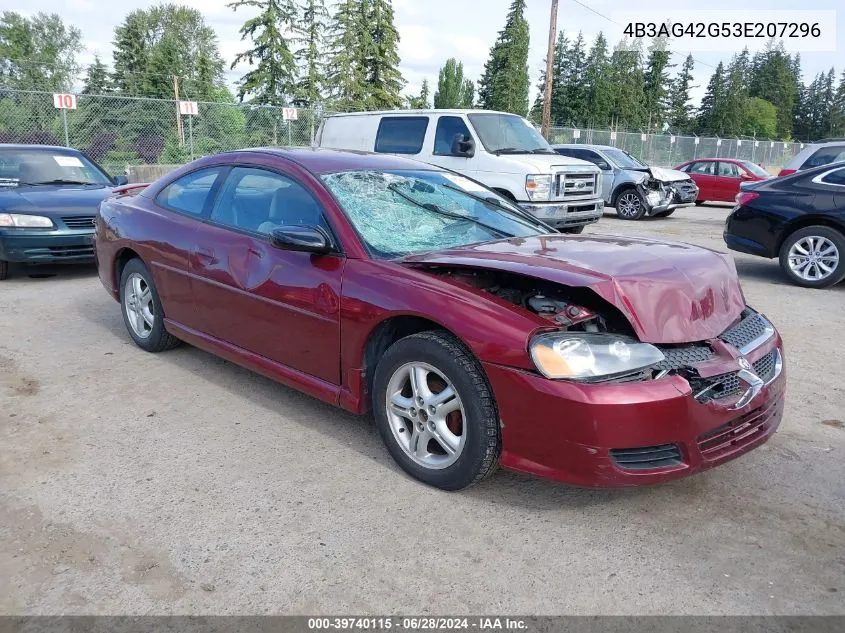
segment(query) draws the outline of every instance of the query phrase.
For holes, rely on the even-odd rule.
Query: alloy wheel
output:
[[[149,337],[155,322],[154,306],[151,288],[141,274],[133,273],[126,278],[124,289],[124,302],[129,324],[135,334],[140,338],[144,339]]]
[[[461,399],[453,385],[443,373],[427,363],[413,362],[400,366],[393,374],[388,384],[385,403],[387,416],[392,433],[399,446],[416,464],[431,469],[442,469],[454,464],[460,456],[465,446],[467,433],[464,409]]]
[[[629,192],[621,195],[617,202],[617,212],[624,217],[633,218],[639,214],[642,204],[640,198],[634,193]]]
[[[817,282],[825,279],[835,272],[839,264],[840,256],[838,248],[831,240],[821,236],[805,236],[794,243],[791,247],[788,254],[788,264],[792,272],[801,279],[808,281]]]

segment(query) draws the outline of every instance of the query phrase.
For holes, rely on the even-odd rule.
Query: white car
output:
[[[845,160],[845,137],[835,139],[824,139],[806,146],[781,169],[777,176],[785,176],[803,170],[821,166]]]
[[[604,208],[600,170],[589,162],[563,157],[556,153],[528,120],[513,114],[481,110],[411,110],[338,114],[325,118],[317,133],[315,143],[319,147],[405,155],[456,172],[476,180],[516,203],[538,218],[562,231],[579,233],[585,225],[595,222],[602,216]]]

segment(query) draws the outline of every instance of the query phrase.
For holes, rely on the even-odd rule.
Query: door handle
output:
[[[217,259],[212,249],[197,247],[194,252],[196,256],[199,261],[208,264],[213,264],[217,262]]]

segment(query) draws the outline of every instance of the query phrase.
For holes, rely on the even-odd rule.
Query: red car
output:
[[[625,486],[670,480],[718,465],[765,443],[782,419],[785,381],[780,337],[765,317],[746,306],[731,257],[695,246],[629,237],[560,235],[490,189],[455,173],[400,157],[311,149],[264,149],[226,153],[192,162],[136,194],[109,199],[101,205],[95,239],[100,279],[120,305],[129,334],[140,348],[157,353],[184,341],[359,415],[371,410],[388,451],[405,471],[428,484],[452,490],[477,483],[498,465],[584,486]]]
[[[765,180],[772,177],[765,169],[750,161],[731,159],[704,158],[685,163],[675,168],[688,174],[699,188],[699,194],[695,204],[701,204],[706,201],[734,202],[740,190],[740,183],[744,181],[756,181]]]

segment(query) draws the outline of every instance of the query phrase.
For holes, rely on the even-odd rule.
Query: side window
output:
[[[820,166],[840,161],[845,159],[845,146],[838,145],[828,147],[820,148],[807,159],[800,168],[802,170]]]
[[[202,215],[210,193],[222,169],[221,167],[213,167],[192,172],[176,180],[162,190],[155,199],[161,206],[172,209],[198,217]]]
[[[600,162],[603,166],[609,166],[606,160],[601,157],[598,153],[588,150],[580,150],[580,155],[576,157],[589,162],[599,166]]]
[[[454,116],[441,116],[438,120],[435,133],[434,146],[434,154],[443,155],[452,155],[452,142],[456,135],[460,134],[467,137],[471,136],[467,127],[462,118]]]
[[[697,162],[690,165],[686,171],[691,174],[708,175],[712,175],[712,165],[715,163],[709,162]]]
[[[563,156],[574,158],[578,158],[577,153],[579,151],[569,148],[554,148],[555,152]]]
[[[719,168],[718,175],[724,177],[734,177],[738,178],[740,176],[738,166],[732,163],[719,162]]]
[[[822,178],[821,182],[828,184],[841,186],[845,186],[845,168],[827,174],[824,178]]]
[[[289,178],[263,169],[243,167],[236,167],[231,171],[222,188],[210,217],[215,222],[247,231],[268,235],[275,229],[285,225],[303,225],[327,227],[320,206],[302,185]]]
[[[378,129],[374,148],[375,152],[407,154],[416,154],[421,151],[428,123],[428,117],[391,117],[382,117]]]

